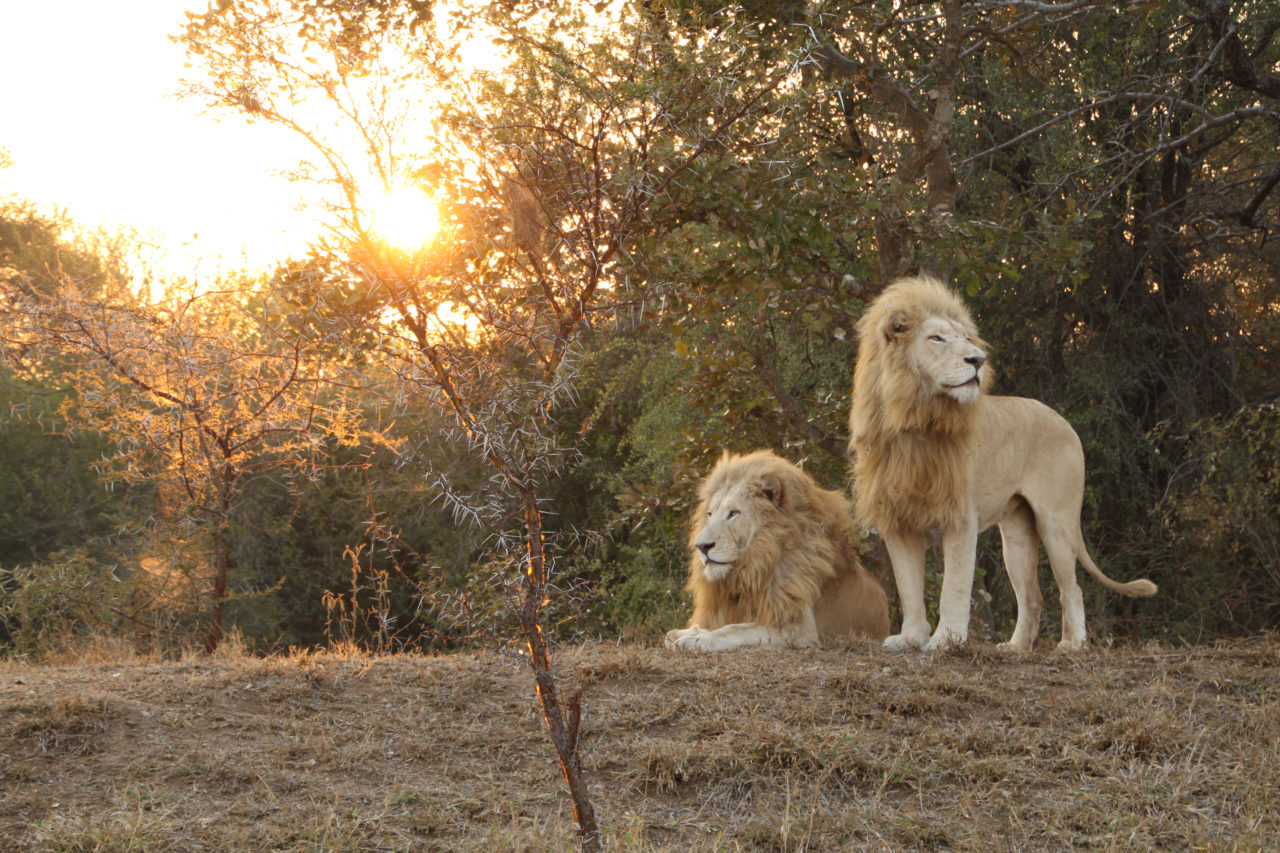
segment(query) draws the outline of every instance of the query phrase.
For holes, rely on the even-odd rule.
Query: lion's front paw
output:
[[[919,638],[906,634],[896,634],[888,637],[883,641],[883,648],[890,651],[913,651],[921,649],[924,643]]]
[[[924,651],[929,652],[946,651],[963,646],[967,639],[966,635],[951,629],[945,629],[939,628],[924,646]]]
[[[698,638],[700,634],[705,633],[703,629],[697,626],[683,629],[673,629],[667,632],[664,644],[667,649],[699,649]]]
[[[1082,651],[1088,648],[1088,644],[1087,639],[1073,639],[1063,638],[1059,643],[1057,647],[1057,652],[1062,653],[1074,653]]]
[[[1011,640],[997,644],[997,648],[1000,652],[1013,655],[1026,655],[1031,653],[1033,647],[1031,643]]]

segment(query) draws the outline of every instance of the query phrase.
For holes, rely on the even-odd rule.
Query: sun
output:
[[[378,237],[397,248],[410,251],[422,248],[434,239],[440,228],[440,213],[437,204],[427,193],[416,187],[394,187],[384,192],[373,196],[364,203],[370,222],[370,230]]]

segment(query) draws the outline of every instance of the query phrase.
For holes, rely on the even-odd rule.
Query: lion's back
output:
[[[1021,495],[1037,508],[1039,514],[1055,511],[1078,518],[1085,479],[1085,461],[1081,442],[1073,427],[1061,414],[1042,402],[1029,398],[993,395],[982,400],[975,446],[975,463],[980,474],[974,481],[974,494],[983,526],[998,520],[1009,495]]]

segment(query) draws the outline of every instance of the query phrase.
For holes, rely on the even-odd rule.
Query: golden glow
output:
[[[440,214],[436,202],[420,189],[411,187],[395,187],[368,200],[365,204],[371,230],[374,235],[397,248],[410,251],[422,248],[432,242],[440,229]]]
[[[15,78],[34,65],[46,70],[36,82],[6,92],[7,113],[40,116],[40,121],[11,123],[0,134],[0,146],[12,155],[12,167],[0,169],[0,196],[17,195],[51,211],[64,210],[87,228],[124,229],[138,237],[139,263],[163,276],[209,281],[236,270],[269,270],[282,259],[305,256],[309,246],[334,225],[330,211],[344,208],[350,199],[333,191],[336,183],[361,187],[361,224],[396,248],[413,252],[437,239],[441,216],[427,193],[406,188],[382,194],[383,177],[434,159],[435,103],[459,93],[435,89],[435,69],[424,65],[419,44],[406,54],[389,35],[375,46],[382,51],[368,76],[352,76],[330,92],[298,82],[276,96],[283,111],[341,164],[345,174],[330,175],[308,140],[266,120],[249,123],[230,111],[218,110],[221,120],[211,122],[202,90],[216,86],[207,79],[200,61],[169,37],[186,25],[185,12],[205,9],[206,0],[133,0],[124,16],[115,5],[75,0],[77,27],[63,27],[64,3],[0,3],[0,34],[23,33],[25,38],[7,40],[0,51],[0,76]],[[469,5],[457,0],[440,0],[432,17],[442,40],[458,49],[457,81],[474,72],[498,73],[510,57],[492,31],[461,26]],[[308,52],[291,26],[269,20],[268,27],[297,66],[314,68],[315,79],[338,74],[323,45]],[[390,145],[377,164],[368,163],[370,140],[348,123],[353,103],[359,112],[378,105]],[[112,125],[123,122],[139,133],[106,135],[87,144],[84,124]],[[185,81],[195,93],[179,100],[172,95]],[[77,61],[48,64],[48,56],[74,57]],[[50,102],[67,105],[66,110],[48,110]]]
[[[479,318],[468,311],[465,307],[451,301],[446,301],[439,304],[436,309],[436,317],[444,326],[462,331],[468,336],[474,335],[478,329],[480,324]]]

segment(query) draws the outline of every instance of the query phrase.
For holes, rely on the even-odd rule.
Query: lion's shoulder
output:
[[[1035,456],[1070,454],[1077,457],[1083,453],[1078,434],[1067,420],[1057,411],[1039,400],[1022,397],[993,395],[983,399],[976,430],[975,455],[986,471],[994,471],[1004,467],[1001,460],[1014,458],[1023,459]]]

